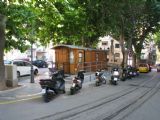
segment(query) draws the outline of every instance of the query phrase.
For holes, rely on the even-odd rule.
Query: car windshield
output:
[[[145,64],[140,64],[139,67],[147,67],[147,65]]]
[[[4,60],[4,64],[11,64],[11,61],[7,60]]]

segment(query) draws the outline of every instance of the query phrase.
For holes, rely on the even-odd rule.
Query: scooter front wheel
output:
[[[75,94],[75,89],[74,88],[70,88],[70,93],[71,95]]]
[[[100,83],[98,82],[95,83],[96,86],[100,86]]]
[[[127,78],[123,77],[122,76],[121,81],[125,81],[126,79]]]
[[[117,85],[117,81],[116,82],[115,80],[114,85]]]
[[[106,80],[103,80],[103,84],[106,84],[107,83]]]
[[[63,93],[66,93],[65,89],[64,91],[63,89]]]
[[[49,96],[46,92],[43,96],[44,102],[46,102],[46,103],[50,101]]]

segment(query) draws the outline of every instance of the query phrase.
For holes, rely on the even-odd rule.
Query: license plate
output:
[[[40,92],[44,94],[46,91],[45,89],[41,89],[43,90]]]
[[[115,81],[119,80],[117,79],[119,78],[114,78]]]

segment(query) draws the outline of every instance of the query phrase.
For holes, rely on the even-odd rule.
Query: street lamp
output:
[[[34,76],[33,63],[33,37],[34,33],[33,26],[33,21],[31,27],[32,27],[31,30],[31,42],[30,40],[31,48],[31,52],[30,50],[31,54],[31,81],[29,82],[34,83],[35,81],[34,80]]]
[[[28,23],[23,25],[23,26],[28,28],[31,29],[28,35],[30,35],[26,37],[29,38],[31,46],[30,51],[31,57],[30,55],[31,59],[31,76],[30,83],[34,83],[35,82],[34,79],[34,75],[33,62],[33,49],[34,37],[34,33],[35,29],[34,31],[35,19],[36,17],[34,13],[32,14],[30,14],[32,15],[28,18],[26,23]],[[29,19],[31,19],[31,23],[30,20]]]
[[[109,53],[110,48],[108,46],[107,51],[107,57],[106,55],[107,59],[107,66],[106,66],[108,70],[109,65],[108,67],[109,60],[109,56],[110,58]]]

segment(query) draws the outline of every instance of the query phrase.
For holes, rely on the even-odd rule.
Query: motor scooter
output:
[[[127,78],[127,72],[126,68],[123,68],[122,74],[121,81],[125,81]]]
[[[134,76],[133,71],[131,67],[132,66],[127,66],[126,71],[127,69],[127,78],[130,79]]]
[[[39,83],[41,85],[42,91],[42,95],[44,99],[45,102],[49,102],[53,97],[53,96],[57,95],[61,93],[65,93],[65,82],[63,78],[59,78],[54,76],[58,76],[54,74],[53,75],[51,79],[41,79]]]
[[[82,80],[78,77],[74,77],[72,80],[72,84],[70,88],[70,94],[72,95],[79,91],[82,87]]]
[[[117,82],[120,78],[120,74],[118,70],[119,69],[113,69],[111,73],[111,78],[110,83],[114,85],[117,85],[119,83]]]
[[[76,74],[78,75],[72,79],[72,84],[70,88],[70,94],[72,95],[79,91],[81,88],[82,90],[82,85],[84,81],[84,71],[80,71]]]
[[[133,77],[139,76],[139,72],[137,68],[134,67],[132,68],[133,72]]]
[[[95,75],[96,79],[95,85],[98,86],[103,85],[101,84],[106,84],[106,77],[103,72],[99,71],[96,71]]]

